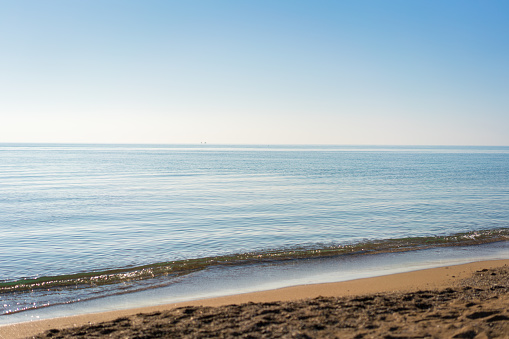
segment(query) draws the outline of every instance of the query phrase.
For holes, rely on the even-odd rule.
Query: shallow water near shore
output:
[[[40,308],[49,313],[60,304],[80,304],[100,298],[151,290],[223,270],[242,270],[246,267],[290,267],[288,263],[322,260],[332,257],[352,258],[359,254],[390,256],[392,252],[429,250],[446,251],[448,248],[509,240],[509,147],[313,146],[155,145],[44,145],[2,144],[0,148],[0,226],[1,230],[0,293],[0,319],[16,317],[16,313]]]
[[[337,282],[446,266],[456,265],[484,260],[509,259],[509,241],[481,245],[438,248],[404,252],[359,255],[338,256],[319,258],[299,259],[267,263],[251,264],[243,266],[217,266],[165,282],[166,286],[148,289],[133,293],[122,294],[80,302],[60,305],[0,316],[0,325],[4,325],[67,316],[166,304],[281,288],[291,286],[320,283]]]

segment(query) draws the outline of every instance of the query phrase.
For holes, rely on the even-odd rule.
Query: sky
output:
[[[0,143],[68,143],[249,144],[425,145],[509,145],[509,1],[433,0],[332,0],[213,0],[174,1],[170,0],[94,0],[80,1],[58,0],[0,0]]]

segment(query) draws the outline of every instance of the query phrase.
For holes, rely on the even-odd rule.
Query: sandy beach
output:
[[[300,338],[330,337],[353,338],[443,337],[466,338],[496,338],[509,337],[509,260],[496,260],[444,267],[343,282],[297,286],[273,290],[167,305],[74,316],[9,325],[0,327],[0,338],[79,338],[102,337],[115,338],[200,337],[277,337]]]

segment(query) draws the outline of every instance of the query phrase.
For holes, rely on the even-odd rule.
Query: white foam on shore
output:
[[[0,325],[10,324],[75,315],[166,304],[267,290],[299,285],[344,281],[446,266],[486,260],[509,259],[509,241],[475,246],[459,247],[446,247],[398,253],[387,253],[372,255],[350,255],[327,258],[300,259],[280,262],[255,264],[240,266],[218,266],[170,280],[167,286],[137,292],[118,295],[64,305],[57,305],[8,315],[0,316]]]

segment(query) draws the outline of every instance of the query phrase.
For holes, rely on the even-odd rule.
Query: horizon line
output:
[[[441,147],[509,147],[509,145],[493,144],[336,144],[302,143],[212,143],[206,142],[188,143],[183,143],[177,142],[173,143],[127,142],[0,142],[0,145],[99,145],[112,146],[119,145],[132,146],[136,145],[151,146],[169,146],[173,145],[184,146],[260,146],[314,146],[361,147]]]

